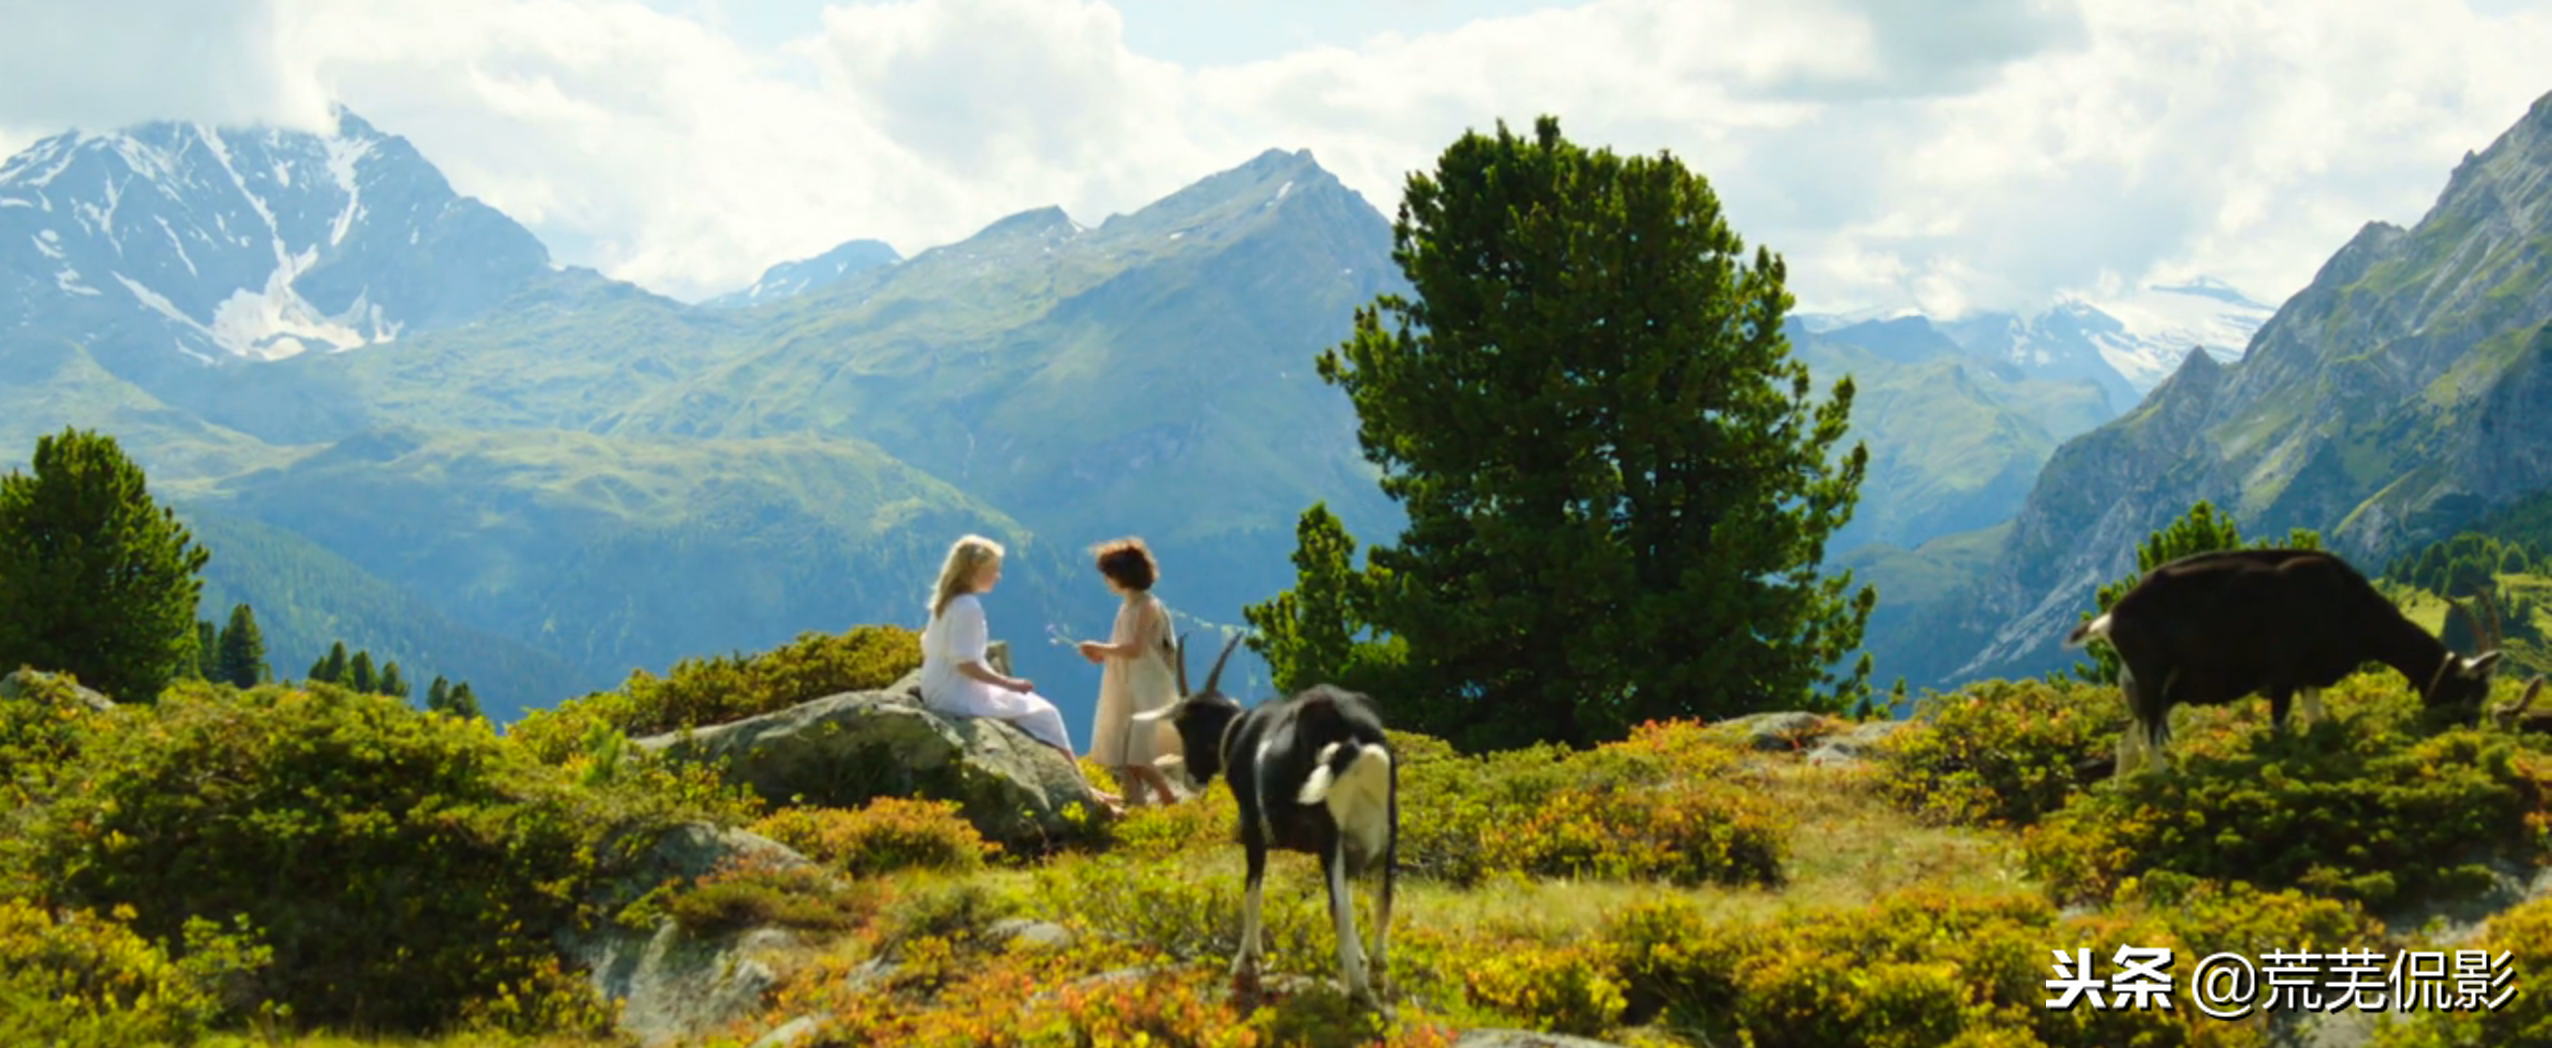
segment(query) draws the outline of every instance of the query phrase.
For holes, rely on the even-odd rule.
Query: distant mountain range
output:
[[[2057,641],[2091,605],[2096,587],[2133,569],[2135,543],[2203,498],[2230,512],[2247,535],[2276,535],[2304,526],[2371,570],[2402,551],[2436,539],[2552,485],[2552,94],[2491,144],[2456,166],[2434,206],[2412,229],[2371,221],[2257,332],[2238,361],[2192,353],[2131,412],[2069,441],[2053,455],[2002,536],[1898,566],[1935,572],[1934,606],[1901,610],[1926,622],[1903,635],[1921,639],[1899,662],[1937,673],[1937,682],[2034,673],[2072,661]],[[1943,581],[1943,567],[1974,573],[1963,580]]]
[[[804,630],[920,620],[922,595],[948,542],[966,530],[995,535],[1015,550],[993,617],[1021,669],[1086,725],[1097,672],[1053,639],[1102,634],[1113,609],[1081,550],[1117,534],[1144,534],[1164,558],[1161,592],[1188,628],[1238,625],[1241,607],[1290,585],[1294,522],[1304,507],[1325,500],[1364,545],[1392,539],[1402,521],[1355,445],[1352,409],[1311,367],[1377,293],[1403,290],[1386,219],[1303,152],[1271,150],[1139,210],[1086,226],[1052,207],[1020,213],[909,258],[872,239],[773,267],[751,286],[692,306],[552,260],[520,224],[454,190],[405,140],[342,112],[333,135],[166,124],[50,137],[0,166],[0,464],[23,460],[37,436],[71,423],[118,435],[214,549],[204,615],[245,600],[262,612],[277,673],[295,677],[336,638],[401,662],[407,678],[464,677],[500,718],[688,657],[771,647]],[[2262,448],[2235,413],[2265,403],[2299,426],[2325,409],[2299,392],[2185,406],[2203,378],[2153,379],[2199,346],[2195,368],[2240,375],[2295,366],[2239,360],[2249,331],[2273,361],[2391,351],[2425,281],[2433,266],[2489,262],[2523,293],[2489,291],[2475,302],[2535,304],[2517,261],[2450,245],[2538,221],[2529,211],[2354,246],[2385,297],[2345,297],[2351,324],[2394,324],[2344,352],[2292,306],[2279,316],[2213,281],[2019,315],[1792,317],[1790,335],[1821,386],[1848,372],[1860,387],[1852,431],[1873,455],[1859,510],[1829,555],[1881,581],[1881,678],[1987,636],[2031,591],[2062,605],[2048,568],[2069,582],[2116,558],[2108,543],[2202,484],[2135,489],[2124,466],[2082,481],[2088,451],[2162,414],[2218,416],[2216,448]],[[2123,502],[2093,528],[2066,495],[2087,489]],[[2509,327],[2511,313],[2452,322],[2452,341]],[[2269,466],[2321,453],[2279,436]],[[2344,473],[2373,461],[2363,442],[2337,454]],[[1246,692],[1265,670],[1244,653],[1234,665]],[[2379,462],[2416,466],[2414,441]],[[2459,506],[2430,485],[2418,506]]]

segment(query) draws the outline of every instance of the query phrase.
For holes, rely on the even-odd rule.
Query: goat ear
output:
[[[2487,677],[2504,653],[2495,649],[2463,661],[2462,673],[2466,676],[2476,678]]]

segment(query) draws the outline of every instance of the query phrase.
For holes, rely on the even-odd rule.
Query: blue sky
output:
[[[689,300],[747,285],[767,266],[872,236],[912,255],[1022,210],[1057,205],[1086,223],[1131,210],[1269,148],[1304,149],[1388,216],[1406,177],[1464,131],[1556,113],[1573,139],[1630,153],[1669,150],[1711,179],[1739,233],[1784,255],[1803,310],[1916,307],[1940,316],[2115,298],[2139,287],[2213,275],[2270,304],[2293,293],[2368,220],[2415,223],[2466,152],[2484,148],[2552,87],[2552,3],[2496,0],[1589,0],[1578,2],[1151,0],[254,0],[192,5],[166,0],[0,1],[0,155],[62,130],[171,119],[320,128],[333,100],[413,142],[458,187],[522,220],[562,258]]]

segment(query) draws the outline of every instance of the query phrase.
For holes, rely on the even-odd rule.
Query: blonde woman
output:
[[[946,556],[929,604],[930,618],[922,636],[923,662],[920,688],[925,707],[947,714],[1008,720],[1034,738],[1059,750],[1078,777],[1080,768],[1065,724],[1054,704],[1032,691],[1032,681],[995,672],[986,660],[990,632],[978,595],[989,592],[1000,579],[1003,547],[984,536],[968,534],[955,542]],[[1084,785],[1111,811],[1121,811],[1120,799],[1083,779]]]

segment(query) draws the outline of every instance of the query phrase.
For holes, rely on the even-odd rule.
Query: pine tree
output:
[[[438,675],[430,682],[425,699],[425,708],[430,711],[439,712],[448,712],[450,685],[445,677]]]
[[[469,683],[463,680],[453,687],[448,697],[448,711],[457,717],[478,718],[483,716],[482,712]]]
[[[1531,136],[1465,134],[1440,155],[1434,173],[1412,173],[1394,229],[1395,256],[1417,299],[1388,294],[1356,312],[1351,338],[1318,356],[1320,377],[1343,388],[1359,415],[1358,441],[1409,520],[1397,541],[1368,550],[1372,630],[1405,643],[1400,723],[1477,750],[1548,740],[1580,745],[1621,736],[1644,719],[1735,714],[1768,707],[1846,710],[1868,691],[1869,660],[1837,668],[1859,641],[1876,592],[1820,571],[1826,539],[1849,519],[1867,462],[1863,447],[1842,448],[1855,387],[1845,377],[1820,402],[1784,334],[1786,266],[1765,249],[1748,254],[1707,181],[1669,154],[1626,158],[1572,144],[1546,116]]]
[[[234,606],[228,623],[218,636],[218,654],[212,679],[242,688],[253,687],[268,677],[270,672],[265,659],[265,645],[249,605],[242,603]]]
[[[332,642],[331,650],[324,658],[319,672],[313,673],[313,679],[343,686],[350,683],[350,663],[343,640]]]
[[[70,428],[38,439],[30,474],[13,471],[0,481],[0,666],[28,665],[63,672],[121,702],[150,702],[192,662],[201,569],[209,557],[173,512],[149,494],[144,475],[111,436]]]
[[[372,694],[377,692],[378,683],[374,666],[368,648],[356,652],[349,667],[348,675],[344,682],[346,686],[358,693]]]
[[[1297,584],[1269,601],[1244,608],[1244,617],[1255,631],[1245,643],[1268,660],[1275,689],[1290,694],[1324,681],[1338,682],[1349,661],[1357,629],[1370,615],[1365,574],[1354,568],[1355,541],[1324,503],[1317,503],[1302,513],[1297,528],[1297,548],[1292,558],[1297,571]]]
[[[382,665],[379,678],[375,685],[377,693],[404,699],[409,697],[410,687],[400,672],[398,664],[395,660],[389,660]]]
[[[198,618],[195,631],[193,671],[188,675],[197,680],[212,680],[218,659],[218,631],[212,621]]]

